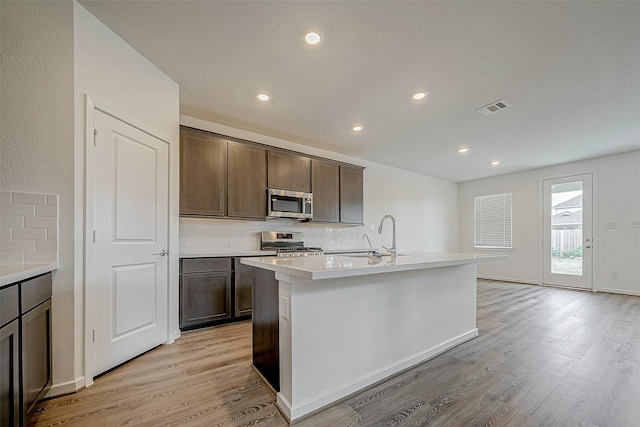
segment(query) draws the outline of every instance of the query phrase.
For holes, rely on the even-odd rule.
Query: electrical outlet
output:
[[[611,278],[614,279],[618,279],[618,272],[616,271],[611,271]]]
[[[288,320],[289,320],[289,300],[287,297],[283,296],[281,298],[281,315],[283,319]]]
[[[640,228],[640,221],[632,221],[631,223],[631,227],[634,228]]]
[[[238,249],[238,243],[236,242],[229,242],[228,244],[228,248],[233,249]]]
[[[607,222],[607,229],[617,229],[617,222]]]
[[[341,245],[343,246],[347,246],[347,242],[345,241],[341,241]]]

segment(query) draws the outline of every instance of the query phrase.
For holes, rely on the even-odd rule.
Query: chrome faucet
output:
[[[373,253],[373,248],[369,238],[367,234],[366,233],[363,235],[363,239],[366,238],[370,247],[370,251],[369,252],[370,254]]]
[[[395,219],[393,216],[389,215],[385,215],[381,220],[378,230],[379,235],[380,234],[382,233],[383,225],[384,221],[389,217],[392,221],[393,232],[392,239],[392,244],[391,248],[388,248],[384,246],[381,246],[390,253],[392,257],[396,257],[396,224]]]

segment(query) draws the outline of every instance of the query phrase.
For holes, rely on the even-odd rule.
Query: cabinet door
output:
[[[227,173],[227,141],[207,134],[181,128],[180,157],[180,215],[217,216],[224,216],[226,207]]]
[[[48,300],[22,315],[21,319],[22,353],[22,393],[24,417],[32,410],[36,402],[43,398],[51,385],[52,373],[51,354],[51,300]]]
[[[187,327],[230,318],[231,316],[231,271],[223,271],[219,272],[210,272],[204,273],[182,274],[180,282],[180,327]]]
[[[19,341],[18,339],[19,327],[18,319],[10,323],[0,329],[0,426],[5,427],[18,427],[20,418],[19,391]]]
[[[228,217],[259,218],[264,219],[266,215],[266,186],[267,149],[247,143],[228,142]]]
[[[268,157],[268,187],[273,188],[295,191],[310,192],[311,187],[310,170],[311,160],[307,157],[296,155],[291,153],[269,150]]]
[[[235,287],[235,305],[234,316],[236,317],[252,315],[252,298],[253,276],[253,270],[250,268],[235,270],[235,279],[234,283]]]
[[[295,191],[310,192],[311,188],[311,160],[305,157],[293,155],[290,155],[289,162],[289,167],[288,171],[289,175],[289,186],[291,190]]]
[[[313,221],[320,222],[331,222],[336,223],[340,221],[339,200],[340,191],[339,178],[339,165],[335,163],[314,159],[312,162],[312,182],[313,204]]]
[[[340,165],[340,222],[344,223],[359,224],[363,223],[363,168]]]

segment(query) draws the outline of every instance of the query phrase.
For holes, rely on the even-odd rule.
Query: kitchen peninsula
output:
[[[507,256],[452,253],[411,253],[372,259],[360,256],[325,255],[293,258],[262,257],[242,259],[241,263],[257,267],[256,274],[272,280],[255,280],[253,293],[266,291],[260,287],[278,287],[268,291],[273,296],[268,303],[254,307],[254,321],[259,326],[262,319],[270,319],[270,324],[277,328],[277,337],[269,341],[271,349],[256,341],[256,337],[269,335],[254,332],[254,366],[277,391],[277,405],[289,421],[293,421],[392,375],[435,356],[478,335],[476,324],[476,263],[499,260]],[[274,354],[275,371],[262,363],[266,353]]]

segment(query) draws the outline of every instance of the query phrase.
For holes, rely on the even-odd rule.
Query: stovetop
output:
[[[304,245],[304,237],[302,232],[261,232],[261,250],[277,250],[277,257],[290,257],[299,256],[320,255],[324,254],[322,248],[316,247],[308,247]]]
[[[323,253],[322,248],[306,247],[301,247],[279,248],[277,251],[277,256],[280,257],[308,256],[313,255],[322,255]]]

